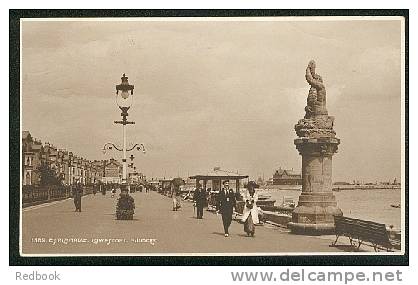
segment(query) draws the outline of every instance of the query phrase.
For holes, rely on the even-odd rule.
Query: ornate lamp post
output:
[[[121,110],[122,121],[114,121],[115,124],[122,124],[123,134],[123,157],[122,161],[123,163],[122,185],[126,185],[127,181],[127,170],[126,151],[127,153],[126,146],[126,124],[134,124],[135,122],[127,120],[128,111],[132,105],[133,99],[133,92],[134,86],[129,84],[128,77],[126,77],[124,73],[121,79],[122,81],[120,85],[116,85],[116,100],[117,104]]]
[[[127,150],[126,129],[126,125],[131,124],[135,124],[135,122],[127,120],[128,115],[128,111],[132,105],[133,101],[133,95],[134,85],[130,85],[128,81],[128,77],[124,74],[121,78],[121,84],[116,85],[116,102],[118,106],[121,111],[122,120],[118,121],[114,121],[115,124],[121,124],[123,133],[123,144],[122,148],[117,147],[114,143],[109,142],[104,145],[102,150],[105,155],[106,150],[110,150],[115,149],[115,150],[123,152],[122,165],[121,197],[122,199],[122,196],[127,197],[129,196],[128,191],[127,168],[127,152],[134,150],[142,150],[145,154],[145,148],[143,144],[133,144],[135,145]],[[133,198],[129,197],[129,200],[133,203]],[[119,203],[122,201],[119,199],[117,208],[119,208]],[[118,209],[117,211],[117,217],[119,220]],[[120,219],[124,219],[123,217]]]

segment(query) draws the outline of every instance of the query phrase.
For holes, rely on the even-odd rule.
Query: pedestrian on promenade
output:
[[[112,186],[111,194],[111,198],[113,198],[114,197],[116,193],[116,189],[113,187]]]
[[[76,212],[81,212],[81,199],[83,192],[82,188],[80,183],[77,183],[75,187],[73,189],[73,193],[75,209]]]
[[[180,196],[181,192],[179,186],[176,186],[172,185],[171,193],[173,201],[173,211],[176,211],[181,208],[181,198]]]
[[[197,187],[194,193],[193,199],[196,205],[197,213],[197,219],[202,219],[203,217],[203,209],[205,205],[206,201],[206,191],[202,188],[200,182],[199,184],[198,182]]]
[[[225,237],[229,237],[229,228],[232,221],[233,209],[234,209],[236,205],[236,201],[235,194],[233,190],[229,188],[229,181],[227,180],[223,182],[223,186],[224,186],[219,193],[218,209],[221,214],[222,214],[222,218],[225,235]]]
[[[258,195],[255,191],[255,189],[257,185],[254,181],[250,181],[247,185],[247,191],[243,199],[245,203],[244,206],[243,212],[242,221],[244,224],[244,230],[247,234],[247,236],[251,236],[253,237],[255,233],[255,224],[259,224],[258,213],[258,209],[256,203],[258,200]]]

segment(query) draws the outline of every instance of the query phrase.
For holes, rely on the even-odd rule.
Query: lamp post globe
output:
[[[124,73],[121,79],[121,84],[117,85],[116,86],[116,102],[119,107],[122,111],[123,113],[127,112],[132,105],[133,101],[133,92],[134,86],[129,84],[128,79],[128,78]]]

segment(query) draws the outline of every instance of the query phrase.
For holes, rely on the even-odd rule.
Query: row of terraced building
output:
[[[79,183],[86,185],[92,185],[100,183],[119,183],[121,175],[122,167],[120,163],[114,159],[106,160],[96,160],[92,161],[79,156],[68,150],[58,148],[48,142],[44,143],[32,137],[29,131],[22,131],[22,168],[22,185],[40,185],[41,179],[40,166],[45,165],[55,172],[56,176],[61,181],[63,185],[72,185]]]

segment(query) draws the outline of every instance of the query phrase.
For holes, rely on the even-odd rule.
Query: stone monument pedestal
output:
[[[332,157],[337,151],[340,140],[335,137],[335,132],[333,128],[334,122],[334,118],[328,115],[326,108],[326,104],[325,87],[320,76],[315,73],[315,62],[311,60],[306,71],[306,78],[311,87],[308,97],[305,117],[298,122],[295,126],[295,130],[298,136],[294,141],[297,149],[302,157],[302,192],[299,198],[298,204],[292,214],[292,221],[287,225],[293,233],[314,235],[329,234],[334,232],[334,216],[340,216],[344,213],[337,206],[337,202],[332,191]]]
[[[299,138],[295,140],[296,146],[302,156],[302,192],[299,198],[298,205],[292,213],[292,221],[287,225],[294,233],[319,235],[332,233],[334,229],[334,215],[341,216],[342,212],[337,206],[337,202],[332,191],[332,156],[337,150],[339,139],[335,138]]]

